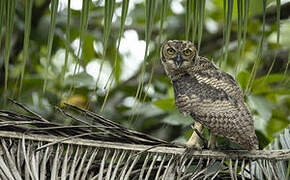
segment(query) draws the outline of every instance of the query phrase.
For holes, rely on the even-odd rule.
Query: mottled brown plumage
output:
[[[181,113],[191,116],[198,122],[209,128],[212,134],[218,136],[223,136],[249,150],[258,149],[258,143],[253,124],[253,118],[244,101],[243,94],[238,84],[231,75],[221,71],[210,61],[207,59],[198,55],[193,43],[186,41],[171,40],[163,43],[161,50],[161,61],[167,74],[170,78],[174,88],[176,105]]]

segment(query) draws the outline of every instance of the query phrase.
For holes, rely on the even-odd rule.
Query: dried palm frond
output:
[[[15,112],[0,110],[0,179],[112,179],[226,179],[230,178],[235,179],[253,179],[258,176],[255,171],[255,168],[248,168],[248,164],[253,167],[255,161],[262,170],[260,177],[277,179],[280,175],[279,169],[282,162],[287,171],[290,154],[289,148],[284,150],[246,151],[214,151],[206,150],[184,153],[185,148],[124,127],[114,122],[89,111],[82,109],[72,105],[68,105],[71,109],[79,111],[78,118],[67,111],[57,108],[64,115],[77,121],[85,125],[71,126],[66,126],[53,123],[28,109],[24,106],[14,101],[13,102],[34,115],[30,116]],[[92,122],[85,121],[89,118]]]

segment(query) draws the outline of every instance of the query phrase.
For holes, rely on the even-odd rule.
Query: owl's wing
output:
[[[212,69],[207,71],[196,71],[193,73],[189,73],[189,76],[184,81],[185,86],[181,93],[178,93],[176,97],[176,102],[178,109],[191,115],[196,120],[208,127],[214,134],[223,136],[239,144],[248,149],[257,149],[257,139],[254,130],[253,119],[245,103],[244,104],[243,94],[238,84],[229,74],[222,72],[217,69]]]

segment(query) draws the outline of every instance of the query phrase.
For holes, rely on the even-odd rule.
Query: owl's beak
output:
[[[178,68],[182,65],[183,61],[181,54],[177,54],[177,57],[175,61],[175,64],[177,67]]]

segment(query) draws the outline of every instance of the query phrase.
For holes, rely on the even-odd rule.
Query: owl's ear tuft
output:
[[[164,56],[163,51],[165,44],[167,44],[168,41],[167,40],[165,41],[161,44],[160,51],[160,56],[162,61],[165,62],[166,61]]]

